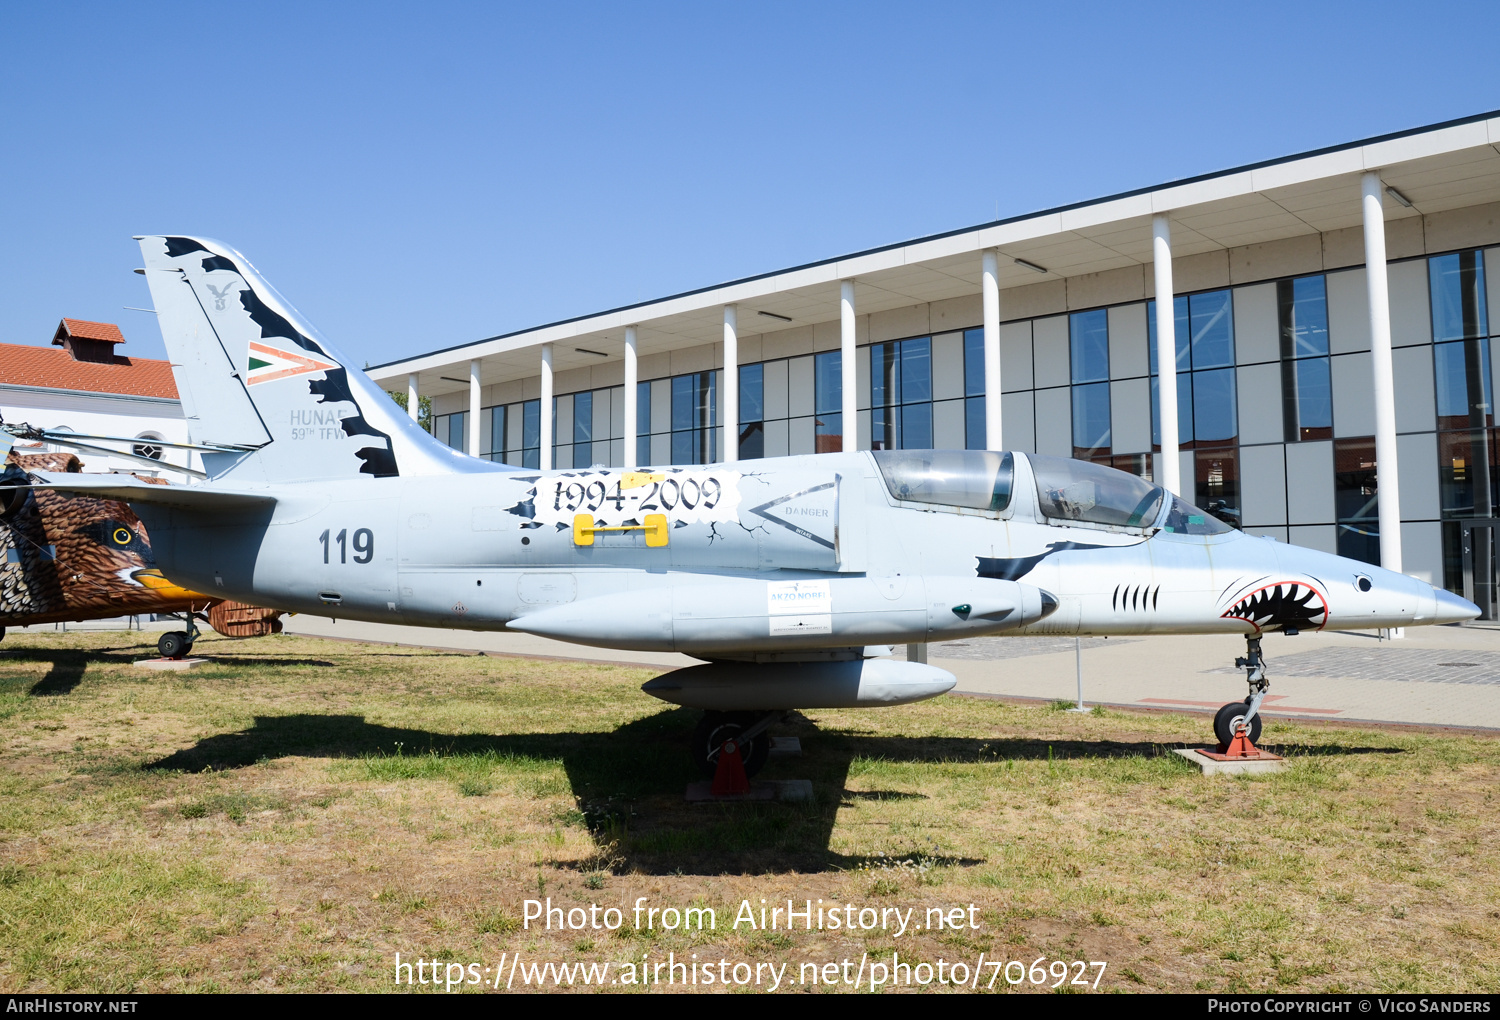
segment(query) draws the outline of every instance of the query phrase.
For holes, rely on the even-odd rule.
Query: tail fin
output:
[[[240,253],[216,241],[180,236],[139,237],[146,265],[145,271],[193,441],[236,448],[203,456],[210,478],[227,476],[276,482],[449,473],[487,469],[492,465],[461,456],[421,430],[391,398],[336,351],[271,288]]]

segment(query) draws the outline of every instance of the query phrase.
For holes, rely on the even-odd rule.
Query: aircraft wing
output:
[[[151,484],[120,475],[43,472],[31,472],[43,483],[31,487],[140,504],[148,504],[199,511],[239,509],[274,505],[277,499],[270,494],[223,490],[201,486],[165,485]]]

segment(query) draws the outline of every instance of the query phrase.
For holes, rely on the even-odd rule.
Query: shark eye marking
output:
[[[1367,592],[1371,590],[1373,586],[1372,580],[1367,575],[1357,575],[1355,584],[1359,591],[1363,592]]]
[[[1326,600],[1318,590],[1304,582],[1280,582],[1259,588],[1236,601],[1220,618],[1227,619],[1239,619],[1249,623],[1259,631],[1271,627],[1298,629],[1305,627],[1320,629],[1326,624],[1328,616]]]
[[[1154,586],[1150,585],[1117,585],[1112,595],[1111,605],[1112,611],[1123,611],[1127,609],[1134,611],[1154,611],[1157,607],[1161,588],[1160,584]]]

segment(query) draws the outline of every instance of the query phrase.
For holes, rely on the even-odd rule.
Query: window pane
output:
[[[1337,547],[1339,555],[1379,565],[1378,493],[1374,438],[1358,438],[1336,440],[1334,444],[1336,513],[1338,522]]]
[[[1237,422],[1234,368],[1205,372],[1193,372],[1192,377],[1194,420],[1194,441],[1198,443],[1232,441],[1237,435]]]
[[[501,460],[505,451],[512,445],[506,432],[507,424],[507,409],[505,405],[489,408],[489,413],[491,417],[491,448],[490,453],[495,455],[492,459]]]
[[[1074,456],[1082,458],[1098,453],[1108,453],[1111,446],[1109,386],[1107,382],[1072,387],[1073,437]]]
[[[894,343],[872,345],[870,349],[871,363],[871,394],[873,407],[899,403],[900,376],[899,345]]]
[[[965,396],[982,396],[985,392],[984,337],[982,329],[964,331],[964,362]]]
[[[1208,513],[1234,528],[1239,529],[1242,523],[1237,448],[1205,450],[1195,452],[1195,504]]]
[[[1478,430],[1470,432],[1439,433],[1439,474],[1441,513],[1444,518],[1487,517],[1493,516],[1496,499],[1496,486],[1500,479],[1500,468],[1497,464],[1497,440],[1500,436],[1495,430]]]
[[[815,416],[815,453],[842,452],[842,413],[823,413]]]
[[[671,426],[674,431],[690,429],[695,425],[695,412],[697,407],[696,374],[674,376],[671,380]],[[674,445],[673,463],[681,463],[677,459]]]
[[[933,448],[932,431],[932,405],[928,403],[907,405],[903,407],[900,423],[900,449],[929,449]]]
[[[1190,375],[1182,374],[1177,377],[1177,391],[1179,444],[1184,447],[1193,441],[1194,436],[1193,423],[1193,389]],[[1160,447],[1160,423],[1158,378],[1154,377],[1150,380],[1151,392],[1152,420],[1152,441],[1154,446]]]
[[[741,366],[739,370],[740,390],[739,418],[741,423],[756,422],[762,421],[764,417],[764,366],[759,364]]]
[[[931,377],[931,361],[930,338],[901,341],[901,403],[912,403],[932,400]]]
[[[1331,383],[1329,359],[1325,357],[1282,362],[1283,411],[1285,440],[1289,442],[1332,438],[1332,420]]]
[[[1491,399],[1489,343],[1481,338],[1464,341],[1436,344],[1433,349],[1439,429],[1468,428],[1481,428],[1494,423]]]
[[[1108,332],[1108,316],[1105,310],[1098,310],[1075,313],[1070,316],[1071,382],[1082,383],[1109,379]]]
[[[1325,276],[1319,276],[1278,282],[1278,307],[1280,322],[1281,354],[1284,359],[1324,355],[1329,354]]]
[[[694,456],[695,450],[694,433],[690,431],[672,432],[671,449],[671,458],[674,465],[695,463]]]
[[[539,450],[540,445],[540,400],[530,400],[523,403],[523,449]],[[528,466],[537,466],[533,463]]]
[[[966,448],[972,450],[983,450],[987,447],[986,399],[983,395],[966,398],[965,407]]]
[[[1197,369],[1234,365],[1232,304],[1231,291],[1225,290],[1192,295],[1190,300],[1192,339],[1192,368]]]
[[[1176,350],[1178,371],[1188,371],[1191,366],[1189,354],[1191,340],[1188,318],[1188,296],[1179,296],[1174,298],[1174,338]],[[1148,346],[1149,370],[1152,375],[1157,373],[1155,314],[1155,300],[1147,302],[1148,326]]]
[[[900,407],[878,406],[871,409],[872,426],[871,441],[871,450],[894,450],[900,448],[898,439]]]
[[[841,411],[842,393],[842,351],[828,351],[816,354],[814,362],[815,413]]]
[[[638,436],[650,435],[651,430],[651,382],[637,382],[637,430]],[[649,457],[642,459],[638,459],[638,463],[644,464],[648,462]]]
[[[739,437],[739,455],[741,459],[758,459],[764,457],[764,424],[758,420],[741,426]]]
[[[1429,272],[1434,342],[1488,335],[1483,264],[1476,250],[1429,258]]]
[[[574,410],[572,428],[572,438],[575,443],[587,443],[592,441],[593,407],[593,391],[574,394]]]
[[[636,463],[640,466],[646,466],[651,463],[650,442],[650,438],[649,434],[643,433],[637,436],[636,445],[637,445],[636,458]]]

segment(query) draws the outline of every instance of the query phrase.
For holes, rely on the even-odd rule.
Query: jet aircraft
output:
[[[1246,636],[1249,696],[1222,709],[1214,726],[1222,744],[1242,729],[1256,740],[1267,684],[1259,640],[1266,631],[1393,628],[1468,620],[1478,607],[1414,578],[1338,556],[1245,535],[1147,480],[1097,464],[1024,453],[934,450],[852,452],[688,466],[528,471],[463,456],[424,432],[272,289],[239,252],[216,241],[182,236],[140,237],[148,282],[207,480],[199,485],[157,486],[126,480],[51,474],[49,487],[128,501],[149,527],[162,571],[176,582],[218,596],[348,619],[479,630],[513,629],[590,646],[684,652],[707,661],[649,680],[643,691],[670,703],[705,709],[692,752],[709,769],[727,738],[737,738],[749,774],[766,761],[770,724],[792,709],[897,705],[940,695],[956,685],[952,674],[928,664],[891,659],[890,646],[982,635],[1124,635],[1232,633]]]

